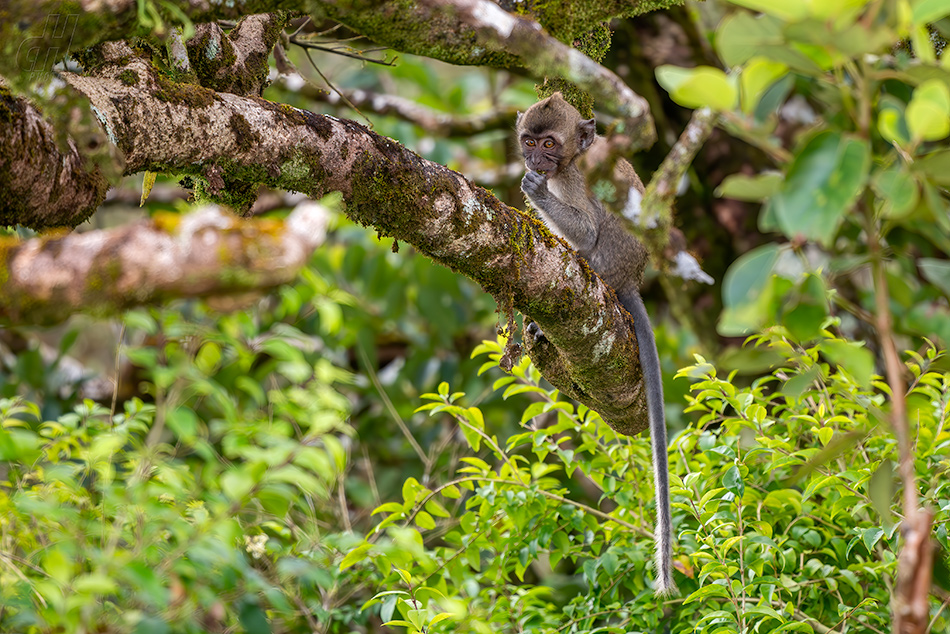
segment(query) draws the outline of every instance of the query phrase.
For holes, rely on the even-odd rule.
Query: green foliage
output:
[[[670,450],[675,532],[674,553],[680,597],[663,601],[673,632],[822,631],[821,625],[842,632],[886,631],[890,624],[888,587],[895,578],[900,504],[893,487],[896,446],[882,420],[889,390],[876,379],[868,385],[823,360],[826,350],[850,344],[824,333],[818,346],[800,347],[777,328],[752,341],[785,360],[780,368],[742,388],[700,357],[678,375],[692,380],[690,407],[698,421],[673,439]],[[443,632],[656,632],[664,615],[651,591],[652,501],[648,439],[620,439],[591,411],[575,406],[539,385],[539,373],[525,360],[494,385],[507,396],[529,392],[536,400],[523,411],[524,431],[500,440],[477,408],[464,406],[465,395],[442,384],[420,409],[455,421],[470,447],[452,477],[422,485],[412,477],[403,486],[402,499],[379,506],[380,524],[344,559],[343,568],[363,566],[384,576],[379,593],[367,605],[391,626],[411,634]],[[923,357],[910,352],[906,366],[916,379],[908,396],[918,440],[915,466],[928,506],[936,510],[937,541],[947,551],[950,497],[950,374],[933,369],[941,356],[932,346]],[[486,341],[474,353],[491,357],[482,370],[495,368],[503,346]],[[950,631],[950,617],[933,599],[934,632]]]
[[[57,372],[65,357],[88,343],[80,325],[67,331],[50,355],[34,346],[0,359],[0,631],[24,633],[105,629],[118,632],[200,632],[239,628],[248,632],[317,630],[343,634],[365,626],[372,615],[358,609],[375,585],[360,568],[339,571],[340,561],[360,539],[346,528],[401,487],[405,474],[422,469],[409,441],[393,425],[392,415],[404,417],[430,452],[423,466],[438,472],[447,443],[431,441],[444,432],[413,412],[421,389],[444,380],[458,381],[477,394],[491,388],[489,378],[476,376],[479,362],[467,358],[478,322],[493,323],[493,301],[464,280],[403,248],[399,254],[367,231],[337,217],[332,226],[332,242],[319,252],[295,284],[283,287],[274,296],[255,299],[250,310],[221,315],[202,302],[188,302],[164,311],[136,310],[124,316],[123,341],[118,356],[131,362],[137,396],[111,407],[76,399],[83,381]],[[499,397],[481,403],[496,419],[516,422]],[[376,381],[351,373],[355,364]],[[379,407],[384,392],[392,411]]]
[[[886,3],[873,9],[863,2],[836,2],[729,0],[744,9],[726,15],[714,34],[715,49],[731,71],[729,76],[709,68],[660,67],[656,76],[673,99],[688,107],[708,106],[722,111],[721,126],[765,152],[778,168],[753,176],[738,174],[725,179],[718,195],[764,203],[758,223],[764,231],[777,233],[781,248],[771,244],[756,248],[732,263],[724,283],[720,334],[733,336],[752,333],[778,322],[804,340],[817,338],[822,319],[833,314],[835,306],[819,297],[819,283],[833,290],[833,303],[855,315],[878,312],[872,280],[852,273],[882,258],[880,245],[887,243],[887,282],[896,286],[892,306],[897,331],[913,336],[936,337],[945,345],[950,343],[950,308],[943,299],[947,291],[924,270],[915,270],[911,263],[920,256],[943,263],[950,248],[950,207],[946,194],[947,178],[946,139],[950,131],[950,55],[936,56],[933,33],[947,31],[945,3],[922,1]],[[858,340],[869,335],[860,324],[845,324],[845,334]],[[897,46],[905,37],[912,44],[913,57]],[[784,150],[791,129],[795,152]],[[734,104],[732,83],[739,85],[738,109]]]
[[[244,313],[218,318],[195,314],[189,322],[176,313],[135,312],[126,319],[130,338],[145,334],[162,342],[129,348],[128,355],[137,362],[154,404],[133,398],[117,413],[88,400],[53,420],[43,418],[37,405],[18,399],[0,399],[0,607],[0,630],[20,632],[72,631],[199,632],[240,625],[247,631],[270,632],[268,623],[293,623],[301,618],[301,605],[335,584],[333,573],[313,571],[312,562],[330,559],[339,536],[320,538],[316,523],[333,520],[331,497],[347,464],[348,402],[337,389],[350,381],[348,373],[300,347],[307,337],[287,326],[263,332]],[[297,558],[304,558],[312,564],[302,569]]]

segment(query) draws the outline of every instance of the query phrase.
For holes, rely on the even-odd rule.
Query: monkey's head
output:
[[[564,100],[560,91],[533,105],[524,113],[519,113],[516,126],[520,147],[524,157],[526,168],[544,174],[555,176],[589,148],[596,138],[596,128],[594,119],[585,120],[575,108]]]

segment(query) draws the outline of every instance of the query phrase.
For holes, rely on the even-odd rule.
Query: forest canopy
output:
[[[950,361],[950,56],[943,54],[950,27],[950,5],[932,0],[631,2],[382,1],[14,0],[0,7],[0,491],[0,632],[608,633],[643,632],[950,632]],[[668,423],[676,596],[654,597],[654,494],[637,337],[614,292],[569,245],[546,228],[519,189],[525,168],[514,133],[517,113],[559,90],[606,139],[586,184],[650,255],[642,290],[660,351]],[[641,193],[616,180],[614,166],[621,159],[631,161],[646,187]],[[544,330],[542,341],[525,334],[530,320]]]

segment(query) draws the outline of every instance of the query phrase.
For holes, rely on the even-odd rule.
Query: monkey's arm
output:
[[[592,213],[564,202],[552,193],[548,186],[548,176],[529,170],[522,179],[522,190],[534,206],[541,211],[556,225],[554,229],[569,241],[585,257],[592,252],[597,242],[599,226]]]

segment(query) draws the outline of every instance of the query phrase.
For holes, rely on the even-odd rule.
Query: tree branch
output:
[[[492,130],[513,130],[517,112],[515,107],[503,108],[481,114],[460,116],[443,113],[422,106],[411,100],[402,97],[362,90],[338,89],[342,96],[331,90],[322,90],[308,82],[304,82],[294,91],[314,101],[340,106],[352,105],[364,111],[385,116],[392,116],[416,125],[430,135],[438,137],[466,137]],[[282,83],[290,90],[289,84],[302,82],[300,77],[292,80],[284,79]]]
[[[316,247],[323,243],[327,219],[326,210],[313,202],[301,205],[282,223],[271,220],[244,221],[211,205],[182,218],[176,215],[163,220],[136,223],[117,229],[70,234],[60,237],[34,239],[18,243],[8,239],[0,247],[0,319],[10,323],[50,324],[81,311],[107,315],[139,304],[154,303],[171,298],[233,294],[276,286],[291,281]]]
[[[475,280],[502,305],[516,308],[539,324],[553,345],[535,363],[551,382],[596,410],[620,433],[634,434],[645,428],[644,399],[635,334],[614,294],[590,269],[585,261],[554,237],[532,216],[509,207],[449,168],[424,160],[392,140],[380,136],[354,122],[316,114],[254,98],[214,92],[197,86],[177,85],[174,92],[158,80],[149,61],[129,54],[129,49],[119,42],[103,46],[103,52],[117,62],[101,66],[102,77],[66,76],[67,82],[88,97],[126,159],[126,172],[150,171],[193,174],[226,189],[230,181],[258,182],[318,198],[331,191],[342,191],[350,218],[410,244],[433,259]],[[131,86],[116,76],[132,71],[141,79]]]
[[[591,94],[600,107],[626,120],[625,133],[633,139],[634,149],[650,146],[657,137],[647,101],[632,91],[618,76],[571,47],[544,32],[538,22],[508,13],[489,0],[428,0],[408,4],[401,0],[352,0],[348,3],[328,0],[247,0],[215,4],[208,0],[178,0],[172,3],[195,23],[281,9],[334,19],[376,42],[404,52],[413,53],[456,64],[525,69],[538,79],[558,75]],[[147,34],[137,23],[137,3],[132,0],[82,0],[79,7],[89,12],[77,13],[75,3],[68,0],[12,0],[6,20],[0,23],[0,37],[5,55],[0,55],[0,73],[22,76],[49,69],[70,50],[74,51],[105,41]],[[59,31],[46,27],[50,15],[58,16]],[[633,3],[625,13],[640,11],[644,3]],[[612,17],[604,14],[597,22]]]
[[[104,199],[108,184],[97,166],[87,170],[85,160],[72,140],[63,143],[63,150],[57,142],[57,135],[38,110],[23,99],[12,96],[0,83],[0,178],[3,194],[0,198],[0,225],[20,224],[38,230],[65,226],[72,227],[84,222]]]

